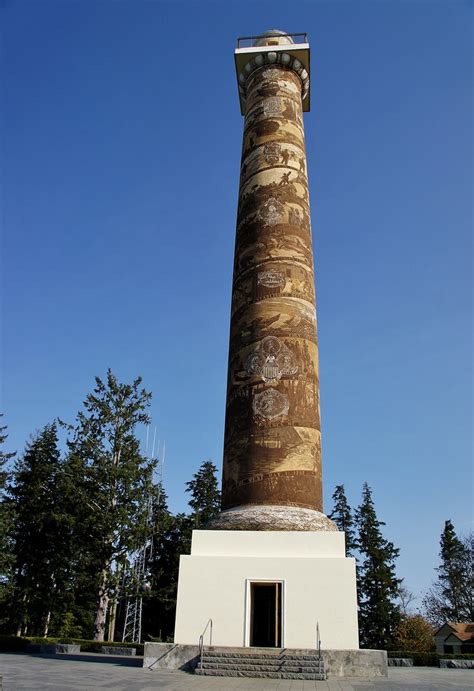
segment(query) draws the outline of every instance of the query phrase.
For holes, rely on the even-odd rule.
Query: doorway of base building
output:
[[[249,585],[250,615],[249,643],[251,647],[271,647],[278,648],[282,647],[282,582],[262,581],[250,581]]]

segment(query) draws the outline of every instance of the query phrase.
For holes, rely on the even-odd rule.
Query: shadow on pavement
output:
[[[112,664],[120,666],[137,667],[143,667],[143,656],[117,656],[95,653],[62,654],[32,653],[22,653],[31,657],[42,659],[59,660],[69,662],[91,662],[108,664]]]

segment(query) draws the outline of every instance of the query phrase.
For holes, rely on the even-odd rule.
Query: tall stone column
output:
[[[245,114],[233,280],[222,494],[222,513],[210,527],[223,529],[332,530],[336,527],[322,512],[322,483],[318,353],[309,198],[303,122],[303,102],[309,87],[309,74],[299,59],[281,47],[293,44],[287,35],[272,30],[257,42],[254,53],[240,74],[239,83],[242,107]]]
[[[355,559],[345,557],[344,535],[322,512],[321,443],[319,409],[319,377],[310,217],[302,112],[309,109],[309,45],[292,43],[289,36],[271,30],[249,48],[237,48],[236,59],[242,111],[245,116],[234,268],[225,435],[222,512],[211,523],[193,532],[191,554],[180,556],[175,645],[194,646],[203,634],[205,645],[239,647],[307,650],[318,647],[319,631],[329,658],[336,659],[334,651],[343,651],[338,658],[351,674],[364,673],[371,664],[375,674],[386,674],[382,652],[374,665],[374,651],[358,651],[357,601]]]

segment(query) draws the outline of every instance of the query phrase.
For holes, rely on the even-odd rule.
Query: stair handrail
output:
[[[209,618],[203,631],[199,638],[199,644],[198,642],[199,650],[199,665],[202,670],[202,660],[204,644],[204,637],[209,626],[210,626],[210,638],[209,645],[212,646],[212,635],[213,623],[212,618]]]
[[[317,620],[316,625],[316,649],[317,647],[319,661],[321,661],[321,641],[320,634],[319,623]]]

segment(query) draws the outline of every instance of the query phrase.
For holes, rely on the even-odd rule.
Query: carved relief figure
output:
[[[275,389],[271,388],[255,395],[253,403],[253,408],[254,414],[268,420],[272,420],[287,414],[289,406],[288,398]]]
[[[283,273],[273,270],[269,270],[267,271],[259,272],[257,276],[257,283],[266,287],[283,287],[286,281]]]
[[[289,172],[283,174],[278,184],[280,185],[278,186],[283,186],[289,184],[291,173],[291,171],[287,171]]]
[[[245,368],[248,373],[261,375],[264,381],[269,382],[277,382],[282,376],[296,374],[298,367],[295,357],[291,351],[279,338],[272,336],[268,336],[262,340],[248,356],[245,364]]]
[[[264,145],[264,155],[265,161],[271,165],[275,165],[279,162],[281,148],[278,142],[269,142]]]
[[[282,102],[281,98],[277,97],[272,97],[264,100],[263,109],[264,115],[268,117],[281,115],[282,110]]]
[[[284,214],[284,206],[278,200],[273,197],[271,197],[268,201],[263,204],[260,212],[260,216],[266,223],[270,225],[274,225],[282,221]]]

